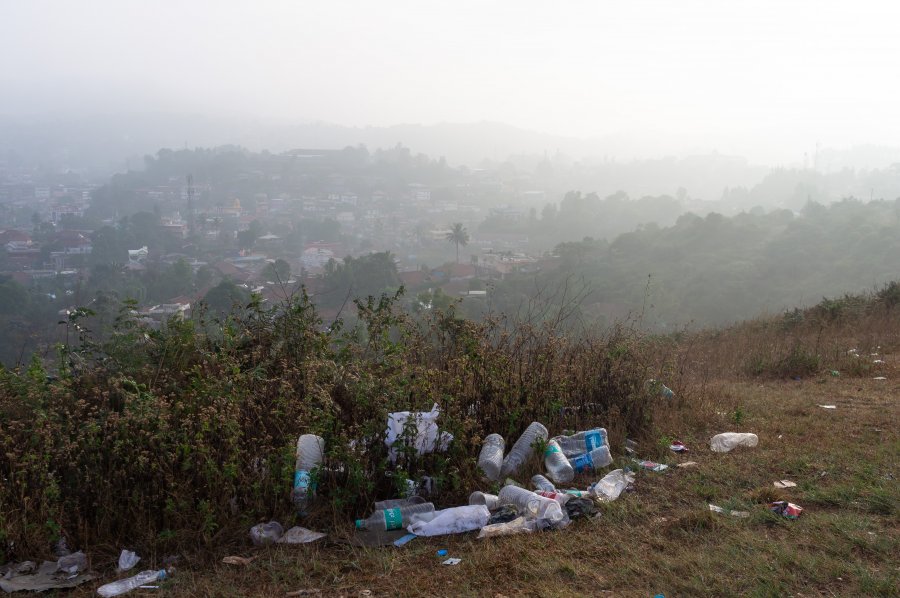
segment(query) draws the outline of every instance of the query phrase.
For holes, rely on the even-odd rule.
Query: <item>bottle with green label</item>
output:
[[[558,442],[554,440],[550,440],[547,444],[544,453],[544,462],[550,478],[557,484],[565,483],[571,481],[574,476],[574,470],[572,466],[564,455]]]
[[[405,528],[410,522],[411,517],[416,514],[429,513],[433,513],[435,510],[433,503],[423,503],[402,507],[375,511],[371,516],[366,519],[359,519],[355,521],[356,529],[375,531],[390,531]]]

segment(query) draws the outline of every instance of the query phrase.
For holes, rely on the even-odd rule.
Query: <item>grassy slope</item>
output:
[[[727,382],[720,385],[710,429],[674,430],[693,450],[685,456],[672,456],[670,462],[697,460],[698,468],[639,473],[634,491],[605,507],[599,521],[578,520],[565,531],[480,541],[471,534],[431,539],[419,538],[402,548],[360,549],[337,545],[255,550],[244,546],[232,553],[260,557],[247,568],[188,561],[166,586],[166,595],[203,596],[280,596],[291,590],[314,588],[326,595],[354,596],[367,589],[377,596],[517,595],[704,596],[752,595],[757,596],[900,596],[900,527],[898,519],[898,438],[900,370],[888,355],[884,382],[866,378],[814,378],[797,382]],[[760,436],[760,446],[721,455],[709,452],[707,440],[714,433],[727,430],[752,431]],[[782,497],[806,508],[799,521],[787,521],[769,513],[763,503]],[[708,512],[707,502],[752,513],[748,520]],[[455,567],[442,566],[434,551],[443,547],[463,562]],[[771,482],[786,478],[797,482],[799,487],[779,492]],[[743,418],[737,426],[731,421],[738,405]],[[823,410],[817,403],[837,404],[837,411]],[[88,595],[87,587],[75,595]]]

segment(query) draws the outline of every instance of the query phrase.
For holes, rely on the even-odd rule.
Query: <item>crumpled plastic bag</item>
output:
[[[393,412],[388,414],[385,444],[390,449],[389,456],[392,463],[396,463],[397,451],[393,446],[397,441],[404,442],[410,442],[407,438],[403,438],[404,430],[409,419],[413,418],[417,431],[416,435],[411,441],[411,446],[416,449],[418,455],[438,451],[442,452],[447,450],[453,438],[452,434],[439,431],[436,421],[440,413],[439,406],[435,403],[430,412]]]
[[[276,542],[280,544],[299,544],[312,542],[323,538],[327,535],[320,532],[316,532],[299,526],[295,526],[286,531]]]
[[[118,570],[120,572],[129,570],[135,566],[141,559],[135,552],[123,549],[120,554],[118,561]]]
[[[428,520],[415,520],[406,528],[409,532],[419,536],[433,536],[460,533],[482,528],[487,524],[490,518],[490,512],[485,505],[468,505],[450,508],[435,512],[433,517]]]
[[[478,539],[518,534],[521,533],[531,533],[537,530],[537,524],[536,520],[523,517],[519,517],[511,521],[503,523],[498,523],[484,526],[477,537]]]
[[[250,531],[250,536],[254,545],[259,546],[269,545],[273,544],[284,535],[284,530],[280,523],[276,521],[270,521],[270,522],[253,526]]]
[[[596,499],[602,502],[610,502],[616,500],[619,496],[628,486],[634,482],[635,478],[634,473],[626,473],[621,468],[610,472],[592,486],[590,492]]]

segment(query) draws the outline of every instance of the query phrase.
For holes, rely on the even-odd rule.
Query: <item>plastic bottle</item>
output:
[[[374,510],[377,511],[395,508],[401,508],[424,503],[426,502],[424,498],[419,496],[411,496],[411,497],[399,499],[391,499],[380,501],[374,503]]]
[[[269,545],[278,541],[284,535],[284,530],[281,524],[275,520],[270,522],[253,526],[250,531],[250,536],[254,545],[259,546]]]
[[[551,492],[557,491],[555,485],[548,479],[544,475],[537,474],[531,478],[532,485],[536,488],[540,490]]]
[[[105,584],[97,589],[97,593],[102,597],[107,598],[124,594],[140,587],[166,578],[167,574],[166,570],[148,570],[139,573],[132,577]]]
[[[559,444],[554,440],[550,440],[544,452],[544,463],[550,477],[556,483],[565,483],[571,481],[574,477],[574,470],[567,459],[563,454]]]
[[[426,520],[419,519],[418,515],[414,517],[408,527],[408,531],[418,536],[431,536],[460,533],[479,529],[486,525],[490,518],[490,513],[486,505],[469,505],[450,508],[435,512]]]
[[[501,477],[515,474],[522,465],[532,457],[534,449],[533,444],[538,440],[542,441],[548,439],[548,432],[546,428],[538,422],[532,422],[526,429],[515,443],[509,453],[503,461],[501,471]]]
[[[416,514],[431,513],[435,511],[433,503],[423,503],[405,507],[376,511],[372,515],[366,519],[359,519],[355,521],[356,529],[360,529],[378,531],[389,531],[403,528],[409,524],[412,516]]]
[[[610,502],[616,500],[619,496],[628,486],[634,482],[634,474],[621,469],[617,469],[607,474],[600,480],[591,486],[589,490],[590,494],[600,500],[606,502]]]
[[[500,504],[511,504],[517,507],[521,513],[540,519],[548,520],[551,525],[562,521],[567,517],[558,501],[541,496],[523,488],[509,485],[501,489],[499,496]]]
[[[715,452],[728,452],[738,446],[749,447],[754,447],[758,445],[758,435],[750,433],[736,433],[731,432],[727,433],[722,433],[715,436],[710,440],[710,448]]]
[[[570,462],[576,473],[581,473],[595,470],[607,466],[612,463],[612,458],[608,446],[602,446],[587,453],[572,458]]]
[[[292,497],[295,505],[300,513],[305,513],[315,488],[310,488],[310,472],[322,463],[325,444],[321,437],[310,434],[305,434],[298,437],[296,452],[295,474]]]
[[[490,511],[499,508],[500,504],[498,496],[491,494],[476,491],[469,495],[469,505],[481,505],[486,506]]]
[[[554,438],[558,443],[564,455],[569,458],[582,454],[587,453],[599,447],[609,445],[607,432],[605,428],[596,428],[584,431],[581,431],[569,436],[559,436]]]
[[[537,495],[554,500],[561,505],[565,505],[573,496],[573,495],[566,493],[555,492],[545,491],[540,490],[535,492]]]
[[[504,459],[505,442],[502,436],[498,434],[490,434],[484,439],[478,462],[478,466],[484,473],[486,478],[492,481],[496,481],[499,479]]]

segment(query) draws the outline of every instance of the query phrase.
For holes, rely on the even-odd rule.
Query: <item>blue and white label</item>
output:
[[[604,435],[601,429],[596,429],[586,432],[585,438],[586,450],[589,452],[605,444],[605,440]]]
[[[589,470],[594,470],[593,461],[590,453],[586,453],[575,457],[571,460],[571,464],[576,472],[580,473]]]
[[[299,470],[295,472],[294,481],[294,487],[295,491],[300,491],[304,492],[308,491],[310,484],[311,479],[309,471],[303,470]]]

